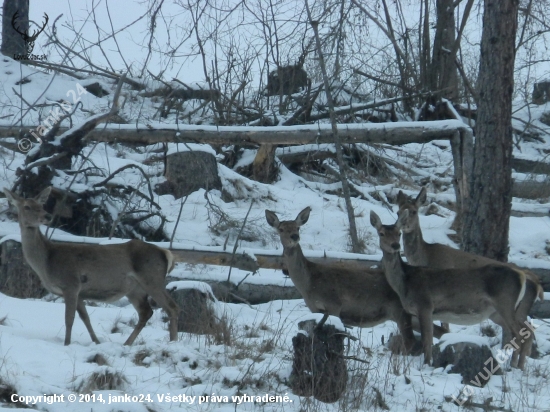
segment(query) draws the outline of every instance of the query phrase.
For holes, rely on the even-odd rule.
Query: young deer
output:
[[[400,231],[409,213],[406,209],[394,225],[383,225],[375,212],[371,211],[370,218],[371,223],[377,230],[382,251],[384,271],[389,284],[398,294],[405,310],[419,318],[424,356],[424,362],[429,364],[431,360],[433,337],[431,325],[434,319],[446,322],[468,325],[478,323],[486,319],[490,319],[505,326],[513,332],[515,347],[520,350],[518,367],[523,370],[527,347],[524,342],[532,333],[524,328],[522,322],[527,320],[517,318],[515,311],[525,292],[526,277],[522,271],[504,265],[489,265],[481,268],[463,269],[438,269],[412,266],[404,263],[400,255]]]
[[[303,297],[308,308],[314,313],[324,313],[323,323],[329,315],[338,316],[345,324],[361,327],[371,327],[391,319],[396,322],[402,336],[406,354],[410,353],[416,342],[412,331],[411,318],[404,310],[397,295],[388,284],[383,271],[379,269],[359,270],[337,268],[322,264],[313,263],[305,258],[299,243],[300,239],[299,228],[308,221],[311,209],[307,207],[299,213],[295,220],[280,222],[275,213],[269,210],[265,211],[267,223],[277,230],[284,248],[283,257],[291,279],[298,290]]]
[[[39,226],[50,222],[51,216],[42,208],[52,190],[50,186],[34,198],[24,199],[4,188],[4,193],[9,201],[18,211],[23,253],[27,262],[38,275],[46,289],[55,294],[63,297],[65,302],[65,322],[66,328],[64,345],[69,345],[71,341],[71,333],[76,310],[84,323],[93,342],[100,343],[93,330],[83,299],[105,302],[111,302],[126,296],[138,312],[139,320],[133,332],[124,344],[131,345],[149,320],[153,313],[148,301],[148,294],[168,313],[170,320],[170,341],[177,340],[178,307],[165,289],[165,276],[173,267],[173,257],[170,251],[138,240],[132,240],[126,243],[109,245],[77,244],[60,244],[49,241],[40,231]]]
[[[435,243],[431,244],[424,241],[419,220],[419,209],[426,201],[427,196],[426,188],[422,188],[418,195],[415,199],[406,195],[400,190],[397,196],[397,202],[399,209],[398,216],[402,215],[404,211],[408,209],[408,218],[402,221],[403,243],[405,255],[409,264],[416,266],[426,266],[438,269],[471,269],[493,264],[507,266],[518,269],[515,265],[501,262],[453,248],[443,244]],[[528,270],[522,270],[526,276],[526,287],[525,294],[516,311],[518,319],[526,319],[535,301],[544,299],[544,291],[537,276]],[[512,334],[507,328],[503,328],[502,342],[503,346],[513,338]],[[528,346],[527,354],[529,354],[534,336],[532,334],[526,342]],[[504,322],[498,322],[501,326]]]

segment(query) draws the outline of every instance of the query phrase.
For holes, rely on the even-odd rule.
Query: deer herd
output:
[[[512,366],[523,369],[534,338],[531,330],[524,327],[529,312],[536,299],[543,300],[543,290],[536,275],[527,270],[443,245],[424,242],[419,220],[419,209],[427,199],[424,187],[415,199],[400,192],[397,196],[398,218],[393,225],[384,225],[376,213],[371,210],[370,221],[377,232],[383,256],[380,268],[360,269],[308,261],[300,248],[300,227],[308,221],[311,209],[307,207],[292,221],[280,221],[274,212],[265,210],[267,223],[278,232],[283,248],[283,260],[291,279],[312,312],[324,314],[321,326],[329,315],[337,316],[348,326],[372,327],[388,320],[395,321],[401,334],[404,354],[416,353],[419,349],[412,329],[420,330],[424,363],[431,363],[434,334],[439,337],[449,326],[434,326],[433,320],[471,326],[489,318],[503,328],[502,344],[513,343]],[[50,222],[51,217],[43,208],[52,188],[47,188],[34,198],[23,198],[4,188],[5,196],[18,212],[23,253],[27,262],[36,273],[47,290],[65,299],[65,345],[69,345],[76,311],[84,323],[93,342],[99,343],[90,322],[84,300],[111,302],[126,296],[138,313],[138,322],[125,344],[133,343],[153,313],[147,297],[151,296],[168,314],[170,341],[177,340],[178,307],[165,288],[165,278],[175,264],[170,251],[139,240],[107,245],[54,243],[41,234],[39,226]],[[407,264],[401,259],[401,232]]]
[[[503,327],[503,346],[511,342],[514,349],[510,365],[523,369],[534,338],[531,330],[524,326],[534,301],[543,299],[543,290],[536,275],[515,266],[454,249],[446,245],[426,243],[423,239],[417,212],[426,199],[426,190],[422,189],[416,200],[400,192],[397,197],[399,209],[397,222],[392,225],[383,225],[378,215],[371,210],[370,221],[377,232],[383,255],[380,269],[338,269],[334,265],[314,263],[305,258],[299,244],[299,229],[309,218],[310,208],[303,209],[294,220],[281,222],[272,211],[266,210],[266,221],[278,231],[283,248],[283,257],[290,277],[311,311],[324,314],[321,325],[328,315],[338,316],[346,324],[367,327],[376,325],[389,319],[396,322],[402,336],[405,353],[411,353],[415,343],[412,329],[416,320],[419,324],[424,362],[431,364],[433,337],[436,329],[433,320],[464,325],[476,324],[488,318]],[[400,253],[401,231],[403,235],[404,250],[408,263],[403,262]]]

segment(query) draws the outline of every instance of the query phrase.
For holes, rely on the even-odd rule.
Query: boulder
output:
[[[486,338],[480,337],[473,337],[456,334],[447,334],[442,336],[440,341],[433,349],[433,366],[445,368],[449,365],[453,365],[449,372],[461,374],[463,384],[473,385],[484,387],[492,375],[500,372],[500,366],[494,358]]]

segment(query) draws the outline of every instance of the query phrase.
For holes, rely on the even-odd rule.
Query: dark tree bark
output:
[[[454,0],[437,0],[436,5],[437,14],[436,27],[436,31],[434,37],[433,53],[430,71],[430,89],[432,91],[445,89],[439,97],[443,97],[452,101],[456,100],[458,93],[458,75],[455,60],[456,50],[454,54],[456,37],[455,33]]]
[[[467,213],[464,215],[463,249],[502,261],[507,261],[508,252],[509,220],[511,209],[511,195],[512,181],[511,174],[512,144],[511,106],[514,81],[515,39],[516,38],[519,0],[485,0],[484,5],[483,26],[479,75],[478,80],[478,116],[475,129],[476,137],[474,152],[474,165],[470,185],[470,195]]]
[[[12,27],[12,19],[16,12],[18,13],[17,20],[17,26],[20,32],[26,32],[29,28],[29,0],[4,0],[2,12],[2,36],[1,53],[12,58],[16,55],[26,54],[26,44],[22,36]]]
[[[269,144],[260,145],[252,166],[253,174],[253,179],[259,182],[268,184],[274,182],[278,175],[278,169],[275,160],[275,154],[277,145]]]

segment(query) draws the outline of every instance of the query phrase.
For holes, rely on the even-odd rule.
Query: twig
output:
[[[176,230],[178,226],[182,212],[184,204],[185,204],[188,198],[188,196],[186,196],[184,200],[181,203],[180,208],[176,222],[174,228],[172,235],[170,239],[170,249],[172,249],[172,246],[173,240],[175,236]]]
[[[238,289],[241,284],[246,280],[246,278],[252,274],[252,275],[256,273],[256,271],[249,273],[236,285],[236,289]]]
[[[106,77],[110,79],[117,80],[121,79],[124,76],[104,70],[97,71],[86,69],[82,69],[60,64],[42,62],[40,61],[28,61],[29,64],[34,65],[40,67],[48,68],[59,71],[59,69],[65,69],[66,71],[81,72],[101,76]],[[129,79],[125,77],[124,82],[128,84],[134,88],[138,90],[144,90],[146,86],[132,79]]]
[[[370,364],[370,362],[356,357],[357,356],[343,356],[343,359],[348,360],[352,360],[363,363],[368,364]]]
[[[151,185],[150,181],[146,173],[140,166],[133,164],[128,164],[121,167],[112,173],[106,178],[100,182],[94,184],[92,187],[104,186],[107,183],[117,174],[128,168],[133,168],[137,169],[141,172],[143,177],[146,178],[150,198],[149,199],[152,203],[156,204],[153,199],[154,199],[154,194]]]
[[[25,165],[25,170],[29,170],[35,167],[39,167],[45,165],[51,164],[59,159],[64,157],[68,155],[68,152],[61,152],[53,155],[49,157],[43,158]]]
[[[231,292],[228,292],[229,296],[230,295],[237,300],[238,300],[246,304],[251,308],[253,308],[253,307],[250,302],[249,302],[245,299]]]
[[[229,271],[227,281],[229,283],[235,254],[238,246],[238,242],[241,236],[246,223],[248,217],[254,203],[254,199],[252,199],[251,203],[240,230],[235,242],[229,266]]]

